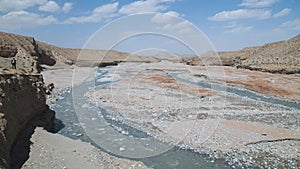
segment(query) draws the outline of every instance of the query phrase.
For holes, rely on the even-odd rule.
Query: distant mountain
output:
[[[269,43],[262,46],[247,47],[239,51],[225,52],[218,52],[218,56],[216,53],[207,57],[206,55],[198,57],[192,57],[183,59],[183,63],[184,62],[191,65],[219,65],[221,64],[227,66],[237,66],[238,68],[242,68],[261,71],[265,71],[273,73],[300,73],[300,34],[288,40],[271,43]],[[221,61],[217,62],[221,59]]]
[[[225,52],[209,52],[199,57],[193,57],[187,56],[182,58],[175,56],[170,57],[170,53],[161,53],[149,56],[139,56],[132,54],[125,53],[112,50],[86,50],[66,48],[62,48],[37,41],[32,37],[18,35],[0,32],[0,66],[2,69],[11,67],[10,62],[13,56],[17,58],[17,67],[34,72],[42,70],[42,66],[45,65],[54,66],[52,65],[66,64],[70,65],[74,64],[80,66],[102,66],[113,65],[118,63],[127,61],[132,62],[156,62],[162,60],[168,60],[172,62],[182,62],[191,65],[199,66],[202,65],[215,65],[234,66],[247,69],[271,72],[274,73],[300,73],[300,34],[288,40],[271,43],[266,44],[262,46],[250,47],[245,48],[239,51]]]
[[[237,58],[241,63],[237,63],[239,67],[256,70],[266,71],[276,73],[300,73],[300,35],[297,36],[286,41],[282,41],[266,44],[262,46],[246,48],[239,52],[245,53],[241,57]]]

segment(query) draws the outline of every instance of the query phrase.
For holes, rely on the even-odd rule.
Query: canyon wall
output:
[[[27,123],[32,119],[43,114],[48,108],[46,104],[46,99],[43,88],[44,84],[42,75],[38,74],[27,74],[24,72],[16,70],[11,70],[9,71],[2,71],[0,74],[0,146],[0,168],[9,168],[10,164],[10,155],[11,149],[17,139],[19,133],[23,131]]]

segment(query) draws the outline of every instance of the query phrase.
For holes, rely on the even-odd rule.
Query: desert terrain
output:
[[[6,149],[1,149],[1,167],[6,168],[172,168],[196,168],[200,166],[210,168],[300,168],[300,83],[299,36],[283,41],[231,52],[219,52],[213,55],[205,56],[185,57],[175,60],[152,56],[145,57],[116,51],[86,50],[61,48],[37,41],[33,38],[1,32],[1,105],[0,144],[9,145]],[[21,102],[27,99],[25,92],[30,89],[32,97],[38,97],[38,107],[32,110],[25,106],[13,111],[7,100],[14,97],[9,92],[14,90]],[[55,87],[50,95],[45,96],[44,90],[52,82]],[[11,70],[10,61],[14,56],[17,60],[17,70]],[[49,110],[55,111],[55,118],[46,118],[40,114],[49,116]],[[14,118],[22,113],[26,114],[26,118]],[[15,129],[8,126],[16,123],[21,124]],[[36,104],[34,99],[29,99],[28,105]],[[217,57],[221,57],[222,65],[216,63]],[[79,54],[86,56],[85,59],[77,59]],[[20,151],[25,152],[24,156],[17,156]],[[33,89],[39,83],[38,90]],[[182,158],[185,156],[192,157],[189,159]]]

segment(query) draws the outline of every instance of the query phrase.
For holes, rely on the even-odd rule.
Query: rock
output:
[[[0,51],[0,56],[7,58],[9,58],[13,57],[17,54],[18,50],[16,46],[11,44],[5,45],[7,44],[4,44],[0,46],[1,50]]]
[[[197,115],[197,119],[207,119],[208,115],[208,113],[198,113]]]
[[[119,150],[120,152],[125,151],[125,148],[124,147],[120,147]]]
[[[103,67],[117,65],[121,62],[155,62],[159,61],[153,57],[142,57],[132,54],[125,53],[112,50],[94,50],[78,49],[62,48],[54,46],[41,42],[37,41],[32,37],[23,36],[9,33],[0,32],[0,67],[5,68],[11,68],[10,61],[12,57],[15,57],[17,61],[17,69],[23,69],[29,72],[38,72],[42,71],[45,67],[48,68],[57,64],[62,65],[71,65],[76,64],[77,66],[98,67],[96,66]],[[79,55],[84,55],[84,59],[80,58]]]
[[[1,105],[0,106],[0,166],[7,168],[9,168],[10,162],[10,155],[11,149],[14,144],[15,143],[19,133],[23,130],[28,122],[35,117],[40,116],[44,114],[43,112],[49,108],[46,105],[46,99],[43,88],[43,79],[41,75],[36,74],[28,75],[17,72],[19,74],[1,73],[0,76],[0,90],[2,94],[0,98]],[[47,118],[53,119],[53,114]]]
[[[292,74],[296,74],[300,73],[300,38],[299,40],[300,35],[299,35],[291,39],[284,41],[275,42],[266,44],[262,46],[247,47],[239,51],[221,52],[212,53],[204,54],[200,56],[192,57],[186,57],[182,59],[182,62],[188,65],[196,66],[213,65],[233,66],[233,67],[253,70],[273,73]]]
[[[12,57],[16,57],[17,69],[23,69],[29,72],[35,71],[34,72],[40,71],[41,67],[40,68],[40,64],[45,64],[51,66],[55,64],[56,63],[56,59],[51,51],[44,49],[42,44],[42,48],[40,47],[39,46],[39,42],[35,41],[34,37],[29,37],[1,32],[0,33],[1,40],[0,43],[0,55],[1,67],[7,68],[11,68],[11,64],[10,61]]]
[[[207,75],[201,74],[196,74],[193,76],[200,78],[208,79]]]
[[[81,133],[79,133],[75,135],[77,136],[75,137],[80,137],[84,134]]]

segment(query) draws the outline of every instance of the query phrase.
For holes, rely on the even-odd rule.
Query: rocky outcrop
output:
[[[11,149],[14,144],[15,143],[19,133],[23,130],[28,122],[32,119],[43,114],[48,108],[46,104],[46,99],[43,88],[44,84],[43,80],[42,75],[38,74],[27,74],[23,72],[15,70],[1,72],[0,77],[0,146],[0,168],[9,168],[10,164],[10,155]]]
[[[86,67],[101,67],[107,65],[113,65],[122,62],[156,62],[162,60],[168,60],[172,62],[182,62],[189,65],[198,66],[216,65],[233,66],[253,70],[265,71],[273,73],[300,73],[300,35],[290,39],[291,40],[277,42],[266,44],[262,46],[250,47],[245,48],[239,51],[211,53],[205,54],[199,57],[184,57],[180,60],[162,54],[162,56],[154,56],[146,57],[110,50],[100,50],[80,49],[62,48],[37,41],[33,38],[24,36],[0,32],[0,67],[5,68],[11,67],[10,62],[12,57],[16,57],[17,61],[17,68],[33,72],[37,72],[41,71],[44,65],[52,66],[58,63],[63,64],[74,65]]]
[[[241,60],[239,67],[249,69],[269,72],[274,73],[281,73],[285,74],[298,73],[300,72],[300,39],[296,37],[289,40],[277,42],[266,44],[260,47],[254,48],[249,48],[243,49],[246,53],[245,59]]]
[[[55,64],[56,60],[53,56],[51,50],[50,52],[39,47],[39,43],[32,37],[28,37],[19,35],[4,33],[5,32],[0,32],[0,59],[1,67],[6,68],[10,67],[10,61],[12,57],[15,57],[17,61],[17,68],[19,69],[23,69],[29,72],[35,72],[40,71],[41,67],[39,66],[42,64],[50,65],[51,66]]]
[[[263,71],[273,73],[281,73],[285,74],[298,73],[300,72],[300,35],[299,35],[289,40],[282,41],[266,44],[262,46],[244,48],[243,50],[235,52],[230,54],[229,56],[227,52],[227,58],[230,57],[235,61],[237,67],[242,68],[253,70]],[[220,56],[222,58],[226,58],[226,54],[221,53]]]
[[[1,44],[0,49],[0,56],[1,56],[5,58],[9,58],[14,57],[17,53],[18,51],[16,46],[12,44]]]
[[[153,62],[158,60],[151,57],[142,57],[132,54],[125,53],[112,50],[100,50],[82,49],[62,48],[51,45],[41,42],[37,41],[32,37],[30,37],[0,32],[0,67],[5,68],[11,67],[10,62],[12,57],[16,57],[18,69],[23,69],[30,72],[38,72],[42,70],[44,65],[52,66],[56,64],[61,64],[74,65],[88,67],[94,67],[101,66],[102,63],[106,65],[111,63],[113,64],[117,62]]]
[[[205,56],[185,58],[182,61],[187,64],[196,66],[215,65],[219,65],[219,63],[225,66],[235,66],[239,68],[275,73],[289,74],[294,73],[300,73],[300,35],[285,41],[282,41],[266,44],[262,46],[251,47],[247,47],[239,51],[221,52],[208,57],[204,55]]]

